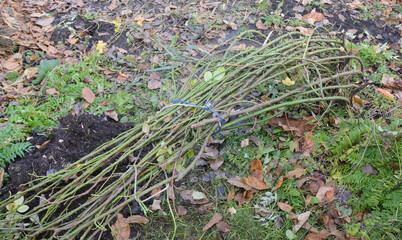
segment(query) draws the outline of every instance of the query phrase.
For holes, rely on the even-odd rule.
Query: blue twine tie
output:
[[[223,127],[223,119],[218,113],[211,109],[212,105],[212,103],[210,102],[206,102],[208,103],[204,106],[201,106],[197,105],[181,100],[173,100],[170,102],[177,102],[184,103],[190,105],[194,107],[196,107],[211,111],[213,113],[219,118],[221,123],[217,132],[216,132],[212,135],[215,135],[220,132],[221,128],[222,125]]]

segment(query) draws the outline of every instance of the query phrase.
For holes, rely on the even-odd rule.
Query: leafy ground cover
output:
[[[75,193],[76,197],[68,200],[63,211],[49,208],[45,215],[35,214],[35,208],[52,198],[49,194],[33,195],[29,190],[38,186],[29,181],[39,176],[39,185],[83,157],[129,128],[148,133],[156,126],[148,124],[151,116],[165,107],[181,92],[202,85],[211,85],[235,72],[244,65],[229,63],[218,68],[216,64],[228,55],[244,56],[290,32],[297,31],[308,36],[315,31],[340,39],[343,45],[336,51],[339,56],[355,55],[363,61],[364,71],[347,79],[353,85],[338,92],[325,89],[325,94],[349,98],[350,105],[336,101],[299,104],[248,119],[227,115],[226,123],[205,149],[200,151],[201,141],[186,142],[184,161],[193,159],[201,152],[201,159],[190,168],[185,164],[164,165],[165,173],[151,178],[153,182],[162,182],[176,173],[184,177],[170,185],[162,185],[121,209],[98,221],[86,232],[76,232],[76,238],[90,234],[102,239],[219,239],[400,239],[401,123],[401,8],[396,1],[256,1],[252,2],[164,1],[79,1],[64,2],[50,1],[43,3],[7,1],[0,3],[3,24],[0,29],[1,83],[0,183],[4,186],[1,190],[1,236],[20,239],[29,234],[24,228],[41,229],[40,238],[49,238],[61,229],[42,231],[46,219],[56,219],[98,197],[102,189],[86,187]],[[259,84],[253,92],[233,100],[235,110],[246,109],[254,104],[267,102],[306,83],[305,79],[322,78],[313,69],[279,75],[269,83]],[[98,172],[107,171],[119,154],[104,163],[88,179],[80,168],[92,160],[88,159],[75,165],[78,169],[56,187],[71,185],[77,178],[89,182]],[[126,167],[147,155],[153,149],[148,146],[133,152],[128,159],[116,165],[108,179],[112,180],[124,174]],[[160,147],[157,154],[159,163],[181,154],[183,149],[173,145]],[[359,67],[359,61],[345,57],[343,66],[356,71]],[[74,219],[84,215],[76,215],[66,220],[74,226]],[[125,203],[117,195],[114,203]],[[108,180],[102,179],[102,186],[108,186]],[[187,175],[182,174],[185,169],[193,169]],[[203,66],[205,71],[196,73]],[[241,35],[238,41],[232,38]],[[20,222],[12,219],[26,219]]]

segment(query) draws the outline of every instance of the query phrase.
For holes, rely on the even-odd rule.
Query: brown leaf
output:
[[[103,113],[106,113],[104,114],[117,122],[119,121],[117,113],[113,110],[107,110]]]
[[[262,169],[263,169],[262,163],[259,158],[255,158],[251,163],[250,174],[258,180],[261,181],[263,181],[264,177],[263,178],[263,173]]]
[[[349,28],[348,33],[355,34],[359,31],[356,29],[350,29]]]
[[[355,9],[359,7],[363,4],[363,2],[359,0],[355,0],[351,3],[350,3],[345,4],[353,9]]]
[[[120,71],[117,77],[116,78],[116,79],[121,80],[125,80],[129,78],[131,75],[132,77],[132,75],[128,73],[124,73]]]
[[[307,14],[302,17],[304,19],[312,19],[313,23],[315,22],[319,22],[324,20],[325,18],[323,14],[316,12],[316,11],[315,7],[311,12]]]
[[[386,97],[392,99],[394,99],[394,95],[390,93],[390,92],[385,89],[379,88],[377,88],[378,93],[379,92]]]
[[[301,26],[293,28],[296,30],[298,30],[302,33],[306,35],[308,35],[314,30],[310,28],[299,27]]]
[[[339,19],[343,22],[345,22],[347,20],[342,14],[338,14]]]
[[[161,187],[156,187],[158,188],[153,189],[151,193],[151,196],[154,196],[151,198],[155,199],[159,199],[160,197],[160,195]]]
[[[107,106],[108,100],[107,98],[105,99],[101,102],[100,101],[99,106]]]
[[[4,169],[0,167],[0,187],[1,189],[3,185],[3,181],[5,170]]]
[[[390,88],[393,88],[402,89],[402,80],[400,79],[395,79],[394,77],[390,77],[385,74],[383,74],[382,78],[381,83]]]
[[[269,26],[266,26],[263,24],[261,19],[259,19],[256,23],[257,30],[258,29],[265,30],[269,28]]]
[[[283,175],[282,177],[281,175],[280,177],[277,184],[272,190],[272,192],[278,189],[282,186],[284,179]]]
[[[148,83],[148,89],[152,90],[157,89],[161,87],[161,82],[156,80],[150,80]]]
[[[119,1],[117,0],[112,0],[112,1],[108,8],[110,9],[108,10],[112,10],[111,11],[118,7]]]
[[[116,222],[113,224],[111,228],[115,235],[115,239],[120,240],[129,240],[130,238],[130,229],[129,225],[126,221],[126,219],[122,214],[118,213]]]
[[[235,197],[235,199],[239,204],[239,206],[241,206],[245,203],[253,199],[253,195],[248,191],[243,191],[245,192],[238,192]]]
[[[24,77],[28,80],[32,79],[32,78],[36,77],[39,70],[39,68],[37,67],[32,67],[25,69],[25,70],[23,74]]]
[[[60,92],[58,91],[54,88],[49,88],[51,89],[46,89],[45,92],[47,95],[60,95]]]
[[[259,144],[263,141],[261,139],[255,136],[250,136],[249,139],[250,140],[257,146],[259,146]]]
[[[297,135],[295,136],[302,137],[304,133],[305,132],[311,130],[313,127],[313,125],[307,123],[312,120],[312,118],[305,120],[298,120],[290,118],[286,115],[282,117],[279,117],[268,120],[269,124],[276,127],[282,127],[284,130],[292,133],[292,135]]]
[[[222,164],[223,164],[224,160],[221,156],[218,156],[217,159],[207,162],[209,163],[211,168],[216,171],[216,169],[217,171]]]
[[[42,27],[46,27],[51,25],[53,22],[55,18],[53,17],[48,17],[50,18],[46,18],[40,19],[34,22],[38,25]]]
[[[241,147],[243,148],[248,146],[249,144],[249,140],[247,137],[245,140],[244,138],[241,142]]]
[[[205,9],[212,9],[215,7],[211,6],[207,6],[204,2],[204,0],[200,0],[200,6]]]
[[[306,170],[303,168],[297,168],[297,169],[290,171],[286,174],[286,177],[289,179],[293,179],[295,176],[295,178],[299,178],[303,175]]]
[[[152,204],[150,208],[152,211],[160,210],[161,208],[160,203],[161,205],[161,200],[157,200],[155,199]]]
[[[297,216],[297,223],[293,228],[293,232],[295,233],[301,228],[304,223],[306,223],[311,213],[312,212],[308,211],[303,213],[302,213],[298,215]]]
[[[267,186],[264,182],[259,180],[256,178],[252,176],[248,176],[247,178],[244,178],[245,183],[250,186],[258,190],[264,190],[269,188],[269,186]]]
[[[175,200],[175,195],[173,186],[169,186],[168,190],[167,188],[167,194],[168,192],[169,199],[174,200]]]
[[[306,237],[305,240],[324,240],[328,238],[330,233],[329,232],[328,230],[324,229],[316,233],[314,232],[309,233]]]
[[[313,139],[314,133],[310,131],[309,131],[305,133],[304,140],[304,150],[310,152],[310,153],[314,152],[315,143]]]
[[[290,214],[292,211],[293,207],[285,203],[279,202],[277,202],[278,207],[282,210]]]
[[[8,70],[11,70],[9,71],[17,69],[20,65],[15,59],[11,57],[11,58],[7,60],[7,61],[2,64],[2,66]]]
[[[225,233],[230,231],[230,226],[226,223],[222,221],[221,221],[215,225],[217,226],[217,227],[220,231]]]
[[[217,159],[219,155],[219,153],[216,147],[206,147],[202,156],[203,158],[210,159]]]
[[[245,190],[249,190],[253,189],[248,185],[245,182],[244,178],[243,178],[239,176],[234,176],[236,177],[230,178],[228,179],[228,183],[234,186],[245,189]]]
[[[227,202],[231,201],[234,197],[235,195],[234,187],[232,185],[231,191],[229,193],[227,198]]]
[[[324,199],[324,197],[326,197],[328,201],[332,200],[334,196],[335,190],[333,187],[323,186],[321,187],[320,187],[316,195],[316,196],[320,201],[321,203]]]
[[[178,209],[178,213],[181,217],[182,216],[186,215],[188,211],[187,210],[184,206],[179,206]]]
[[[147,224],[149,221],[146,217],[138,215],[134,215],[132,216],[131,216],[125,219],[125,222],[129,224],[139,223],[142,224]]]
[[[82,90],[82,94],[84,99],[89,103],[91,104],[93,103],[95,99],[95,95],[90,88],[86,87],[85,86]]]
[[[222,214],[218,213],[215,213],[211,220],[204,226],[202,230],[205,231],[207,230],[217,223],[221,221],[223,217]]]

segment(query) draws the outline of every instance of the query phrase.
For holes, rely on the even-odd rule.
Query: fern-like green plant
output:
[[[25,152],[29,152],[32,148],[33,147],[31,143],[27,142],[22,142],[20,143],[15,143],[11,144],[0,152],[0,167],[5,168],[7,163],[8,164],[12,162],[18,157],[23,157]]]

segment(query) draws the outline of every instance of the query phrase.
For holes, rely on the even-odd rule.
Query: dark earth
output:
[[[239,33],[245,29],[256,29],[262,31],[266,36],[273,30],[273,26],[266,29],[258,29],[252,19],[266,19],[265,15],[248,14],[237,10],[237,4],[242,4],[245,8],[254,6],[256,1],[235,1],[228,1],[227,9],[223,10],[214,3],[207,3],[217,10],[209,16],[212,21],[193,25],[188,22],[192,20],[191,14],[200,9],[199,2],[180,0],[170,2],[161,1],[128,1],[121,8],[130,10],[134,13],[140,12],[144,14],[149,14],[153,21],[144,21],[144,27],[139,29],[132,25],[127,26],[121,33],[117,34],[113,23],[96,19],[83,18],[85,12],[95,12],[112,19],[121,15],[119,11],[110,11],[108,7],[111,1],[84,1],[86,9],[78,6],[74,0],[57,8],[49,4],[49,12],[56,12],[54,25],[62,26],[64,22],[68,23],[68,28],[57,27],[53,32],[51,38],[55,46],[61,42],[69,49],[86,54],[100,40],[110,43],[107,55],[117,61],[124,59],[123,48],[127,54],[139,55],[143,50],[158,50],[151,42],[150,30],[156,30],[157,36],[169,42],[177,35],[181,45],[198,45],[203,46],[207,49],[214,44],[220,44]],[[30,141],[36,147],[23,158],[19,159],[8,167],[7,171],[10,175],[9,184],[0,190],[1,198],[5,199],[10,194],[27,188],[23,185],[34,179],[34,175],[45,176],[56,172],[90,153],[99,146],[131,128],[134,124],[117,122],[106,116],[96,116],[86,113],[78,116],[68,115],[60,119],[60,126],[47,133],[35,133]],[[355,42],[368,38],[365,32],[369,33],[372,41],[382,43],[389,43],[392,49],[399,51],[400,47],[400,35],[395,27],[388,25],[385,21],[376,19],[358,19],[360,12],[345,7],[345,3],[350,1],[334,1],[333,5],[325,5],[326,16],[330,23],[327,28],[341,35],[342,31],[346,32],[351,29],[357,30]],[[298,4],[294,1],[284,1],[281,10],[282,19],[285,24],[276,29],[271,38],[284,33],[286,24],[297,14],[305,15],[313,9],[307,9],[297,12],[293,8]],[[68,42],[71,32],[81,33],[83,37],[73,46]],[[134,213],[139,214],[140,210],[138,206],[132,206],[130,211],[127,207],[122,212],[126,217]],[[282,1],[273,1],[267,13],[274,12]],[[183,54],[199,57],[202,53],[184,50]],[[107,232],[98,239],[113,239],[111,232]],[[139,229],[132,229],[131,233],[134,237]],[[223,23],[230,22],[235,23],[236,27]],[[218,29],[210,29],[212,25],[221,27]],[[149,62],[141,59],[139,63]],[[123,62],[129,66],[132,62]],[[76,204],[86,199],[79,199]],[[345,17],[342,21],[339,14]],[[218,18],[225,21],[219,23]],[[132,43],[128,40],[132,35]]]

